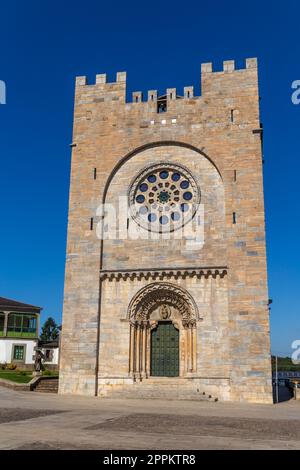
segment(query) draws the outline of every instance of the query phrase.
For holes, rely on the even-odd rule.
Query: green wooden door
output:
[[[179,376],[179,332],[171,322],[160,322],[155,330],[152,331],[151,336],[151,376],[157,376],[174,377]]]

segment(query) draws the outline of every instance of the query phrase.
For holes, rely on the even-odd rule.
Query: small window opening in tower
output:
[[[138,96],[136,96],[135,99],[136,102],[140,101],[139,100]]]
[[[159,97],[157,101],[157,111],[158,113],[162,113],[167,111],[167,99],[166,95]]]
[[[190,98],[190,91],[187,91],[187,98]]]

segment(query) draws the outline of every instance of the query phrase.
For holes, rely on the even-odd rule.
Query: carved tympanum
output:
[[[159,310],[160,317],[162,320],[166,320],[170,318],[171,314],[171,310],[169,306],[166,304],[162,304]]]

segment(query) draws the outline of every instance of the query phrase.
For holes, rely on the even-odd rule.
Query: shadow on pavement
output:
[[[278,389],[278,403],[288,401],[293,398],[293,394],[291,390],[287,387],[285,386],[279,386]],[[273,386],[273,400],[275,404],[277,402],[276,397],[276,388],[277,387]]]

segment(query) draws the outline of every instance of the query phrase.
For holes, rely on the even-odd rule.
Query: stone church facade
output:
[[[225,61],[222,71],[214,72],[210,63],[201,65],[201,96],[194,96],[193,86],[185,87],[181,95],[172,87],[161,97],[152,89],[144,100],[141,92],[134,92],[130,103],[126,98],[126,72],[117,73],[116,83],[108,83],[104,74],[96,76],[96,83],[89,86],[85,77],[77,77],[76,84],[64,304],[60,367],[60,393],[126,397],[202,398],[210,396],[222,400],[272,403],[269,326],[262,163],[262,131],[260,123],[257,65],[256,59],[247,59],[245,68],[236,71],[234,61]],[[115,223],[107,216],[111,207],[118,211]],[[121,229],[118,224],[121,218],[126,220]]]

